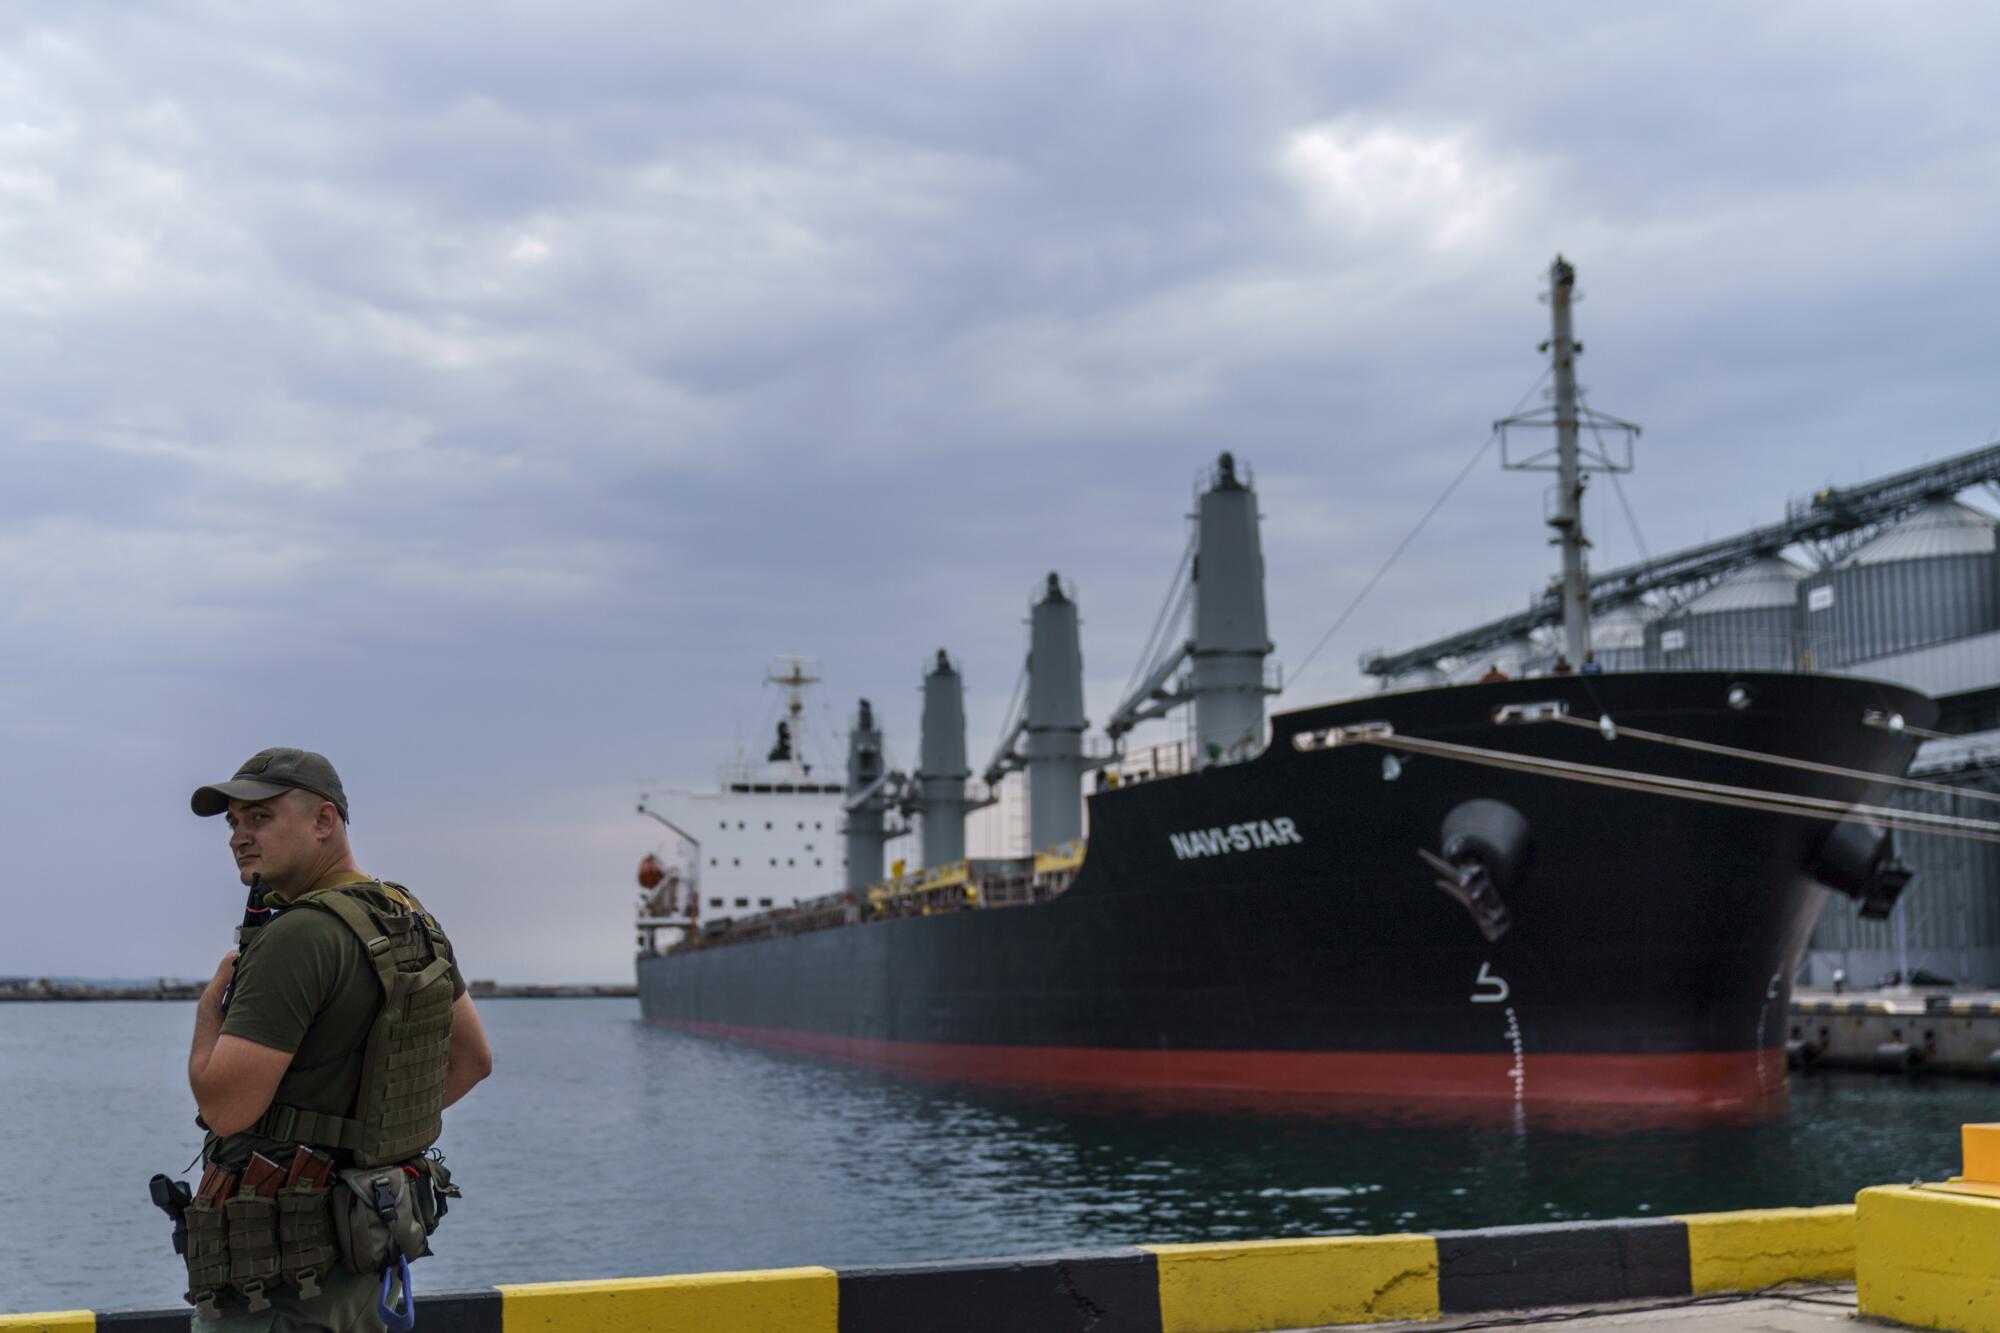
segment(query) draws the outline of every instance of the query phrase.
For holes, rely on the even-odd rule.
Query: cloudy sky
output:
[[[1116,703],[1180,553],[1194,474],[1223,447],[1251,461],[1262,496],[1276,654],[1292,668],[1540,370],[1543,270],[1559,249],[1579,266],[1589,401],[1647,426],[1627,495],[1654,552],[1778,517],[1788,496],[1966,450],[2000,435],[1993,373],[2000,151],[1991,77],[2000,21],[1973,6],[957,3],[261,5],[13,4],[0,22],[0,825],[9,867],[0,974],[206,975],[241,902],[217,825],[188,815],[186,794],[269,743],[324,749],[347,778],[362,865],[412,884],[446,920],[473,975],[523,980],[627,978],[632,865],[658,832],[631,812],[648,784],[705,782],[739,744],[762,742],[776,699],[757,682],[775,652],[822,658],[824,717],[873,696],[901,756],[913,752],[922,662],[942,644],[965,664],[973,752],[987,753],[1020,664],[1029,591],[1053,567],[1078,584],[1093,718]],[[1539,482],[1487,462],[1288,693],[1296,705],[1364,687],[1355,658],[1517,609],[1548,574]],[[1606,486],[1590,497],[1601,568],[1640,549]]]

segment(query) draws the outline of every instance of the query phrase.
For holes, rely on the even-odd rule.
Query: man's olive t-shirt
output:
[[[381,987],[363,944],[334,913],[309,906],[284,909],[258,931],[239,958],[231,1001],[220,1032],[295,1056],[272,1101],[345,1118],[354,1114],[367,1036],[381,1005]],[[292,1145],[238,1133],[222,1139],[212,1157],[229,1169],[239,1170],[254,1150],[288,1163]],[[358,874],[339,874],[317,883],[313,889],[377,882]],[[454,999],[466,990],[456,962],[451,971]]]

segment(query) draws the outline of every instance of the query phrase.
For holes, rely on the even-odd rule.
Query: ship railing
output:
[[[1129,752],[1104,769],[1099,787],[1124,786],[1166,777],[1179,776],[1192,771],[1190,746],[1184,739],[1160,743]]]
[[[837,893],[742,917],[729,917],[697,924],[686,936],[661,950],[670,953],[809,933],[884,920],[1030,905],[1056,898],[1068,889],[1082,860],[1080,844],[1069,855],[1038,871],[1034,856],[983,863],[976,870],[967,862],[941,868],[942,873],[892,879],[862,891]]]

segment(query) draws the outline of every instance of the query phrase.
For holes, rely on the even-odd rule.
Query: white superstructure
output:
[[[662,858],[680,881],[680,916],[701,925],[784,907],[836,891],[844,881],[843,820],[844,773],[804,753],[800,745],[806,687],[817,682],[810,658],[783,658],[767,674],[767,681],[787,691],[786,713],[770,751],[761,762],[746,761],[724,768],[713,790],[669,789],[646,794],[639,808],[676,834]],[[685,920],[658,919],[658,926],[686,926]]]

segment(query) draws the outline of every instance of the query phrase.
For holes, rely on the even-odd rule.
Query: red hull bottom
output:
[[[651,1019],[656,1025],[907,1074],[980,1083],[1036,1087],[1417,1098],[1471,1101],[1690,1107],[1766,1100],[1784,1093],[1786,1067],[1784,1049],[1666,1054],[1529,1054],[1519,1070],[1511,1054],[1168,1050],[962,1044],[860,1039],[797,1030],[671,1019]]]

